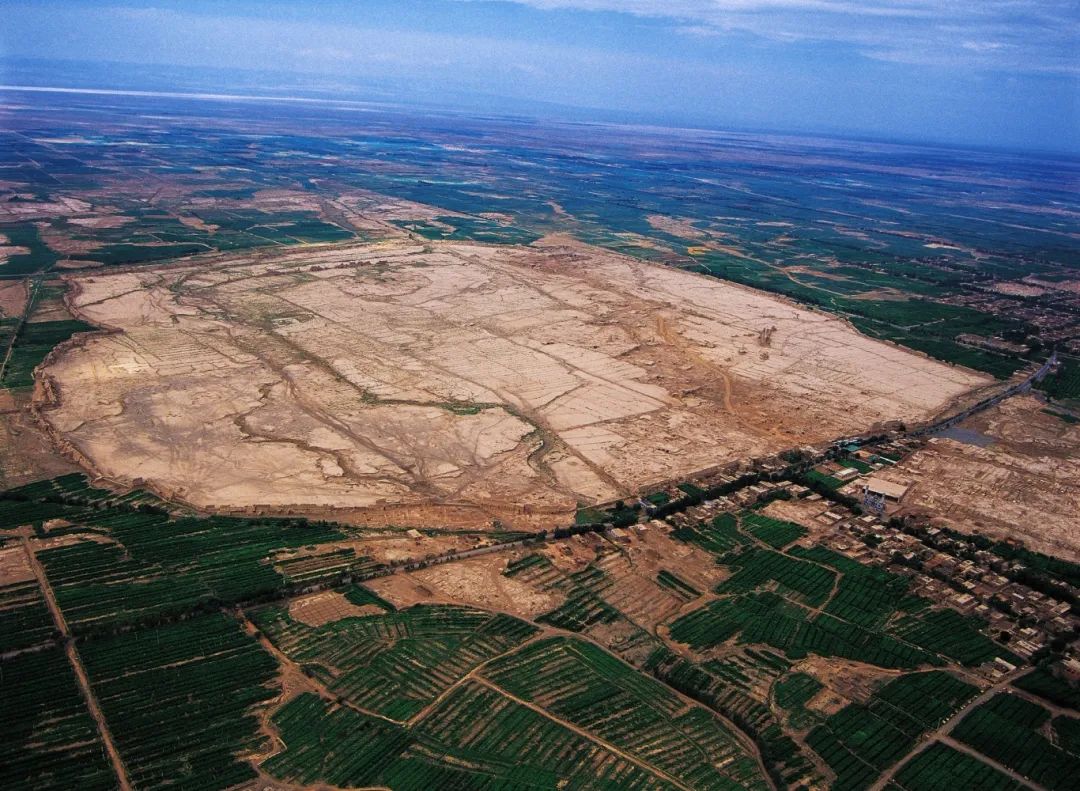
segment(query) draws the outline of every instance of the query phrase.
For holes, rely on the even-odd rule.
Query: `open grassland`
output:
[[[399,242],[208,258],[204,265],[70,276],[73,308],[80,319],[118,331],[85,340],[52,358],[38,406],[58,440],[76,458],[118,481],[144,481],[167,496],[207,508],[352,509],[358,518],[422,522],[426,519],[547,526],[567,521],[579,501],[602,501],[731,460],[825,439],[895,418],[917,422],[987,379],[863,337],[842,322],[739,287],[566,241],[527,248],[441,243],[422,246]]]

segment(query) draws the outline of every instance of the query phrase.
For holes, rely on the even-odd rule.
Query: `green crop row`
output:
[[[744,593],[755,589],[773,580],[785,588],[800,595],[809,606],[817,606],[823,604],[830,594],[836,577],[835,573],[814,563],[807,562],[773,551],[754,547],[748,549],[730,561],[737,569],[736,573],[714,588],[715,592],[719,594]]]
[[[1017,665],[1021,663],[1020,659],[997,644],[981,631],[985,624],[977,618],[964,616],[952,609],[940,609],[907,616],[900,619],[892,629],[893,633],[908,642],[968,666],[979,665],[999,656]]]
[[[673,537],[684,542],[697,544],[707,551],[720,556],[724,555],[739,547],[749,543],[749,539],[738,531],[736,518],[731,514],[724,513],[716,517],[709,523],[702,522],[695,527],[687,526],[681,527],[671,533]]]
[[[1051,717],[1047,709],[1008,692],[998,694],[968,714],[953,731],[953,737],[978,751],[1046,788],[1055,790],[1073,788],[1080,773],[1080,758],[1051,743],[1039,730]]]
[[[0,740],[0,788],[30,791],[105,791],[117,788],[118,783],[62,647],[50,647],[44,650],[25,653],[0,661],[0,708],[3,724],[3,736]]]
[[[730,733],[715,718],[699,710],[686,711],[683,703],[669,688],[644,675],[590,643],[568,638],[554,638],[532,643],[507,656],[495,660],[484,669],[483,675],[512,694],[528,701],[542,701],[545,708],[558,717],[590,732],[693,786],[701,788],[735,788],[730,769],[717,769],[729,760],[741,767],[745,756]]]
[[[515,647],[536,633],[536,627],[510,616],[453,606],[417,606],[404,610],[344,619],[313,628],[290,618],[284,608],[269,608],[253,615],[256,623],[282,651],[322,680],[334,692],[352,703],[400,722],[411,718],[446,689],[484,662]]]
[[[52,616],[47,607],[37,582],[32,580],[0,587],[0,653],[30,646],[56,638],[58,634]]]
[[[728,718],[752,738],[759,750],[766,768],[777,786],[795,788],[819,785],[815,780],[817,772],[797,743],[784,732],[770,708],[751,695],[744,684],[731,682],[731,665],[714,663],[695,664],[662,647],[648,661],[648,669],[666,684]],[[753,671],[746,664],[736,677],[742,681],[760,673],[762,664],[774,670],[776,662],[768,654],[754,654],[759,660]]]
[[[746,512],[740,515],[741,526],[746,532],[775,549],[781,549],[807,534],[806,529],[794,523],[769,517],[753,512]]]
[[[942,671],[931,671],[926,673],[910,674],[897,678],[875,693],[866,704],[851,704],[831,716],[807,735],[807,742],[838,776],[834,788],[856,790],[867,788],[880,773],[900,759],[911,749],[923,733],[935,727],[950,717],[977,693],[977,689]]]
[[[261,747],[263,739],[253,709],[278,693],[271,685],[277,674],[277,664],[233,619],[215,613],[160,627],[89,640],[79,648],[91,683],[133,785],[140,789],[220,789],[252,779],[254,771],[238,756]]]
[[[696,598],[702,594],[699,591],[687,582],[671,572],[661,569],[657,575],[657,582],[661,585],[673,591],[681,598],[685,600]]]
[[[1013,681],[1013,686],[1044,699],[1060,707],[1080,710],[1080,688],[1074,686],[1054,675],[1048,667],[1041,666]]]
[[[914,607],[917,602],[915,598],[905,596],[909,583],[907,579],[879,568],[867,566],[821,546],[815,546],[809,549],[795,547],[791,554],[833,567],[843,573],[835,592],[825,609],[826,612],[843,620],[871,629],[882,628],[898,609]]]
[[[33,370],[48,354],[55,346],[71,337],[74,333],[94,330],[92,326],[83,322],[74,320],[62,320],[30,323],[23,324],[15,337],[0,386],[12,388],[17,387],[27,387],[33,384]]]
[[[262,764],[265,772],[301,785],[325,783],[338,787],[384,786],[400,791],[427,791],[433,789],[550,791],[587,789],[598,791],[670,789],[675,787],[542,715],[476,682],[466,682],[441,701],[412,731],[345,707],[331,709],[314,695],[306,694],[293,699],[273,716],[285,748]]]
[[[892,783],[887,787],[887,791],[958,791],[962,789],[977,789],[981,791],[1018,791],[1024,786],[975,757],[936,741],[913,758],[900,769]]]

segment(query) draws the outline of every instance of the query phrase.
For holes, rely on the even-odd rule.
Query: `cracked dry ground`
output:
[[[359,521],[476,526],[496,520],[519,528],[564,524],[579,503],[608,500],[729,461],[827,439],[892,419],[917,420],[986,381],[985,377],[866,338],[840,321],[748,289],[555,238],[531,247],[393,243],[313,246],[290,250],[213,256],[180,265],[115,273],[69,276],[71,308],[77,315],[113,332],[80,338],[53,355],[44,368],[38,404],[56,440],[95,472],[125,483],[144,482],[163,494],[208,509],[268,509],[334,513]]]

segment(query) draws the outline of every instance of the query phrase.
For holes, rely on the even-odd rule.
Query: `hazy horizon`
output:
[[[433,106],[457,111],[528,115],[555,120],[639,123],[730,130],[833,135],[895,141],[1063,153],[1080,152],[1080,66],[1075,55],[1080,16],[1073,4],[1054,0],[946,3],[935,0],[895,0],[853,3],[836,0],[682,0],[670,3],[603,0],[454,0],[305,4],[236,2],[227,7],[201,2],[121,0],[44,0],[32,4],[0,0],[7,23],[0,33],[0,83],[99,89],[274,93]]]

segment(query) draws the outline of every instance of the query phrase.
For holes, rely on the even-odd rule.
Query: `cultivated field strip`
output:
[[[517,789],[592,791],[669,791],[676,787],[633,763],[597,745],[594,741],[478,683],[469,681],[456,688],[412,730],[346,707],[333,708],[312,694],[303,694],[287,702],[272,718],[285,748],[261,764],[264,772],[301,784],[328,783],[337,787],[389,786],[398,791],[428,791],[432,789],[458,789],[502,791]]]
[[[420,605],[398,612],[347,618],[314,628],[290,619],[285,609],[273,608],[254,613],[254,622],[288,657],[307,668],[334,692],[357,706],[402,722],[416,715],[438,695],[486,661],[517,646],[538,632],[534,626],[515,618],[462,607]]]
[[[816,655],[849,659],[889,668],[912,669],[924,665],[940,665],[953,661],[974,667],[999,656],[1014,663],[1020,661],[982,632],[984,624],[950,609],[932,609],[929,601],[907,593],[908,579],[881,569],[867,566],[822,547],[785,546],[800,536],[801,528],[745,511],[738,518],[725,514],[708,525],[679,528],[672,536],[702,546],[717,555],[718,561],[735,572],[712,590],[721,597],[671,622],[670,638],[705,654],[737,636],[739,643],[765,644],[793,656]],[[777,548],[746,544],[748,535]]]
[[[63,649],[57,646],[0,660],[0,710],[3,722],[3,735],[0,739],[0,788],[33,791],[105,791],[118,788],[117,779]]]
[[[0,653],[26,648],[56,638],[57,632],[53,619],[47,607],[38,583],[34,579],[8,585],[0,586]],[[22,548],[18,546],[6,551],[22,553]]]
[[[753,764],[728,730],[714,716],[683,701],[668,688],[647,677],[588,642],[566,638],[555,638],[531,643],[514,653],[491,662],[482,672],[486,678],[513,695],[538,706],[696,788],[736,788],[741,781],[754,776]]]
[[[1058,791],[1075,788],[1080,769],[1080,718],[1064,716],[1054,719],[1045,707],[1009,692],[1001,692],[968,713],[952,732],[953,738],[1047,789]]]
[[[842,573],[836,588],[823,611],[843,620],[869,628],[883,627],[897,616],[898,611],[916,611],[929,606],[929,602],[907,594],[909,583],[906,579],[882,569],[865,565],[819,545],[807,549],[797,547],[789,551],[794,556],[832,567]]]
[[[1018,791],[1025,786],[975,757],[962,752],[940,742],[935,742],[906,763],[900,770],[893,781],[885,787],[887,791],[955,791],[959,789],[978,789],[982,791]]]
[[[647,669],[669,686],[721,713],[753,738],[763,760],[774,780],[784,787],[813,786],[822,781],[802,748],[783,731],[769,704],[763,701],[759,685],[784,671],[788,665],[787,661],[769,652],[747,649],[726,659],[696,664],[664,648],[660,648],[649,658]]]
[[[520,776],[531,776],[540,788],[565,783],[567,788],[628,789],[671,788],[670,784],[579,734],[475,681],[465,681],[415,725],[417,735],[448,750],[455,762],[469,761],[483,763],[495,761],[502,764],[500,774],[516,773]]]
[[[272,555],[286,548],[295,548],[340,538],[343,534],[332,528],[290,526],[285,520],[250,520],[226,517],[168,519],[168,515],[121,508],[103,508],[80,517],[84,539],[37,552],[73,633],[105,629],[114,623],[149,622],[211,603],[249,600],[281,591],[289,580],[269,562]]]
[[[177,779],[182,777],[184,790],[219,789],[251,779],[254,770],[239,756],[259,749],[264,741],[254,709],[279,693],[271,684],[278,672],[274,660],[243,632],[237,621],[220,614],[211,614],[168,625],[88,640],[79,649],[93,689],[134,788],[141,790],[175,788]]]
[[[880,774],[905,756],[923,734],[945,722],[979,691],[942,670],[901,676],[890,682],[872,696],[866,704],[851,704],[829,717],[808,735],[807,742],[837,775],[834,787],[838,791],[858,791],[869,787]]]

